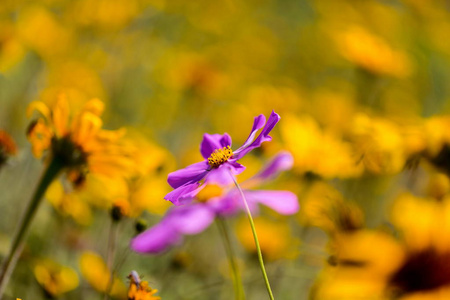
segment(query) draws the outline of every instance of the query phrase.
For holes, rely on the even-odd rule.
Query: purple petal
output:
[[[228,216],[236,214],[239,211],[245,209],[241,198],[240,199],[240,194],[236,188],[232,189],[224,196],[211,199],[208,201],[208,205],[218,214],[224,216]]]
[[[168,175],[168,182],[172,188],[177,188],[185,184],[197,182],[203,179],[206,175],[208,171],[207,170],[209,166],[207,161],[204,161],[190,165],[188,167],[173,172]]]
[[[170,219],[166,222],[170,222],[172,227],[177,231],[184,234],[197,234],[201,232],[207,228],[215,219],[215,215],[214,211],[204,204],[195,204],[176,208],[171,211]]]
[[[170,225],[163,221],[155,226],[145,231],[132,239],[131,244],[131,249],[137,252],[142,253],[149,253],[156,254],[164,251],[168,248],[174,245],[181,243],[182,239],[182,235],[178,232],[173,229]]]
[[[230,166],[231,171],[233,175],[238,175],[243,172],[246,168],[246,167],[236,161],[236,160],[232,159],[234,160],[230,160],[226,163]]]
[[[297,197],[294,193],[287,191],[266,191],[262,190],[258,191],[250,191],[246,190],[244,193],[249,203],[251,202],[263,204],[283,215],[288,215],[296,213],[299,209],[299,205]]]
[[[183,186],[181,186],[175,189],[166,195],[164,199],[171,201],[174,205],[180,206],[178,205],[183,205],[189,203],[192,198],[204,187],[202,186],[198,186],[201,184],[197,183],[193,183],[191,184],[187,184]]]
[[[244,166],[236,162],[225,162],[217,168],[213,168],[207,175],[205,181],[208,184],[216,184],[220,186],[226,186],[233,185],[234,181],[232,176],[239,174],[245,170]]]
[[[251,132],[246,141],[240,148],[235,151],[238,152],[243,149],[247,147],[252,143],[255,138],[257,131],[263,127],[265,123],[266,120],[264,115],[262,114],[256,117],[255,117],[253,125]]]
[[[218,134],[204,134],[203,139],[200,146],[200,151],[202,155],[205,159],[209,158],[210,156],[215,150],[223,148],[229,146],[231,146],[231,137],[226,133],[222,135]]]
[[[267,122],[257,138],[253,142],[253,138],[256,133],[253,129],[249,137],[243,146],[242,146],[234,152],[233,158],[238,160],[244,156],[249,152],[255,148],[259,147],[262,142],[268,141],[272,140],[269,134],[274,127],[278,122],[280,120],[280,116],[276,113],[273,110]],[[255,119],[255,123],[256,125],[256,117]]]
[[[263,181],[272,179],[278,176],[281,172],[289,170],[292,168],[294,161],[293,157],[290,153],[286,151],[282,151],[277,154],[267,165],[265,165],[261,171],[250,179],[251,180]]]

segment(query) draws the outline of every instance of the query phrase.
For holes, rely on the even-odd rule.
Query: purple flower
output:
[[[241,197],[239,192],[234,186],[219,196],[211,198],[205,201],[192,201],[196,198],[190,198],[190,203],[183,206],[176,206],[169,210],[161,222],[144,232],[135,237],[131,243],[131,247],[135,252],[156,254],[162,252],[170,247],[181,243],[184,235],[192,235],[200,233],[208,227],[214,220],[218,216],[227,216],[232,215],[244,209]],[[258,213],[258,204],[262,204],[284,215],[289,215],[297,212],[299,208],[298,199],[294,193],[287,191],[255,190],[248,189],[276,177],[281,172],[290,169],[293,163],[293,159],[291,154],[287,152],[281,152],[260,172],[248,180],[242,183],[244,193],[250,208],[254,213]]]
[[[232,175],[237,175],[244,171],[245,167],[237,162],[241,158],[255,148],[259,147],[263,142],[272,140],[269,134],[280,119],[279,115],[272,111],[267,123],[264,115],[260,115],[255,117],[252,129],[249,136],[244,144],[236,150],[231,150],[231,137],[226,133],[222,135],[218,134],[204,134],[200,147],[200,151],[205,160],[201,162],[193,164],[183,169],[170,173],[168,177],[168,183],[175,189],[164,197],[176,205],[183,205],[200,191],[202,187],[201,182],[208,184],[216,184],[224,186],[233,183]],[[263,128],[259,135],[255,138],[257,131]]]

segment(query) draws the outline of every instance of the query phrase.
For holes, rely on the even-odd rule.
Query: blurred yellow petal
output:
[[[71,268],[57,264],[57,263],[49,259],[41,260],[37,262],[34,268],[34,273],[36,278],[40,285],[44,288],[46,292],[55,297],[74,289],[78,286],[79,282],[78,276],[76,272]]]
[[[73,141],[79,145],[85,146],[86,148],[89,147],[89,141],[94,138],[99,131],[102,125],[101,119],[96,115],[92,113],[88,112],[84,112],[76,118],[72,124],[72,133],[71,137]]]
[[[44,103],[41,101],[33,101],[28,105],[26,114],[29,119],[32,115],[34,111],[36,111],[40,113],[44,118],[44,119],[49,120],[50,118],[50,110],[48,106]]]
[[[83,276],[89,283],[93,288],[101,292],[105,292],[110,278],[110,271],[107,267],[103,259],[97,254],[93,252],[84,252],[80,258],[80,266],[81,272]],[[117,297],[125,297],[126,293],[126,288],[123,282],[118,278],[114,278],[113,284],[110,295]]]
[[[57,137],[62,137],[66,135],[68,131],[69,116],[70,112],[69,103],[67,98],[65,94],[60,94],[52,110],[52,119],[55,132]]]
[[[104,110],[104,103],[98,99],[92,99],[85,103],[82,109],[83,111],[87,111],[92,113],[98,116],[101,116]]]

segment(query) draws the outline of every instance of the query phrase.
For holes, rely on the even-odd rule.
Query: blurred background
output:
[[[259,168],[281,149],[289,150],[295,158],[294,168],[264,188],[295,191],[302,208],[296,216],[282,217],[267,209],[261,211],[256,223],[276,299],[448,299],[450,292],[450,207],[448,202],[450,161],[449,101],[450,55],[450,5],[449,1],[391,0],[212,1],[146,0],[3,0],[0,6],[0,127],[14,139],[17,149],[0,168],[0,255],[5,256],[24,206],[32,194],[43,169],[43,161],[33,157],[26,134],[30,121],[25,112],[30,101],[40,100],[51,105],[60,93],[66,94],[72,110],[78,110],[86,101],[96,97],[105,102],[104,129],[126,128],[128,138],[138,142],[149,167],[143,176],[124,187],[116,182],[100,185],[97,177],[87,182],[85,191],[68,192],[56,184],[50,188],[36,218],[23,253],[6,294],[12,299],[99,299],[109,276],[104,264],[111,220],[109,210],[116,199],[125,197],[140,208],[120,223],[115,264],[118,282],[114,298],[124,299],[128,273],[136,269],[164,299],[231,299],[233,292],[225,253],[216,225],[199,235],[187,237],[184,244],[158,256],[141,256],[128,249],[138,215],[150,225],[157,223],[170,205],[162,197],[171,190],[166,181],[168,173],[203,159],[198,151],[203,133],[230,133],[235,149],[246,140],[255,116],[276,111],[282,118],[272,134],[273,140],[241,160],[247,168],[240,181],[258,172]],[[227,219],[243,276],[247,299],[265,299],[266,293],[244,215]],[[50,281],[41,269],[55,274]]]

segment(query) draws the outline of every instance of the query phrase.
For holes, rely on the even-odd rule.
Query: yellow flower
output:
[[[299,215],[301,217],[301,221],[307,225],[318,227],[327,232],[328,234],[333,235],[339,232],[351,232],[360,229],[364,227],[364,216],[360,209],[352,202],[345,201],[342,195],[335,189],[323,181],[318,181],[313,183],[306,192],[302,202],[302,209]]]
[[[111,273],[102,258],[97,254],[93,252],[84,252],[80,259],[80,264],[81,272],[83,276],[96,291],[105,292],[108,286],[110,278]],[[114,279],[110,294],[110,295],[119,297],[123,299],[126,293],[126,288],[122,281],[116,277]]]
[[[426,139],[427,149],[427,155],[433,158],[439,155],[439,154],[443,149],[446,145],[450,145],[450,133],[446,129],[450,124],[450,116],[435,116],[425,120],[424,128]]]
[[[139,277],[135,271],[132,271],[132,272],[129,277],[130,281],[127,297],[128,300],[160,300],[161,298],[157,296],[153,296],[158,292],[158,290],[154,289],[152,289],[149,285],[147,281],[141,281]]]
[[[386,283],[394,270],[399,267],[403,259],[403,252],[401,246],[389,235],[382,232],[367,230],[359,230],[355,232],[339,234],[331,243],[332,255],[312,290],[312,295],[311,299],[324,300],[329,300],[344,299],[348,300],[367,299],[375,300],[390,299],[385,294]]]
[[[92,218],[92,214],[90,206],[80,197],[77,192],[67,191],[61,182],[57,181],[53,181],[46,192],[45,198],[49,201],[58,212],[64,216],[69,216],[75,220],[78,223],[82,225],[87,225],[91,223]]]
[[[313,290],[312,299],[378,299],[398,299],[402,300],[423,299],[447,300],[450,295],[450,200],[448,196],[440,201],[419,198],[405,192],[395,201],[392,213],[392,223],[399,232],[400,240],[382,231],[363,229],[352,232],[340,232],[331,239],[330,247],[332,255],[329,261],[329,265],[325,267]]]
[[[368,172],[378,174],[393,174],[401,171],[405,164],[407,158],[405,148],[405,142],[399,126],[394,123],[384,119],[372,118],[362,113],[355,115],[353,122],[352,130],[350,134],[359,157]]]
[[[32,145],[33,154],[38,158],[48,151],[49,158],[57,160],[65,167],[69,169],[74,183],[83,182],[87,173],[90,172],[104,175],[109,177],[129,175],[136,171],[136,167],[131,157],[133,149],[124,144],[121,140],[125,130],[109,131],[101,129],[102,123],[100,116],[104,108],[103,103],[97,99],[93,99],[85,103],[81,110],[75,114],[71,113],[68,100],[64,95],[60,96],[51,108],[41,101],[35,101],[30,104],[27,113],[30,117],[34,111],[40,112],[40,117],[29,126],[28,137]]]
[[[280,123],[282,135],[286,143],[287,148],[294,155],[294,170],[302,173],[311,172],[326,178],[331,178],[335,177],[344,178],[359,176],[362,172],[363,168],[358,162],[357,156],[354,154],[350,144],[344,141],[338,136],[330,132],[321,130],[319,126],[315,120],[309,117],[298,118],[288,115],[283,118],[283,122]]]
[[[51,297],[55,297],[74,289],[78,286],[79,282],[78,275],[73,269],[69,267],[63,266],[49,259],[44,259],[38,261],[35,265],[34,270],[34,274],[38,282],[42,287]]]
[[[336,34],[335,38],[341,53],[345,58],[354,63],[369,71],[379,74],[396,76],[397,77],[407,77],[412,71],[412,65],[405,53],[399,50],[395,50],[389,45],[382,38],[378,37],[361,27],[353,26],[343,32]]]
[[[0,73],[6,72],[16,65],[16,64],[22,60],[25,55],[25,50],[22,44],[19,40],[15,33],[14,28],[11,23],[0,21]]]
[[[30,5],[26,7],[18,14],[17,29],[20,37],[24,44],[34,50],[45,59],[54,59],[54,57],[66,53],[73,41],[73,33],[63,24],[59,22],[55,14],[41,6]]]

